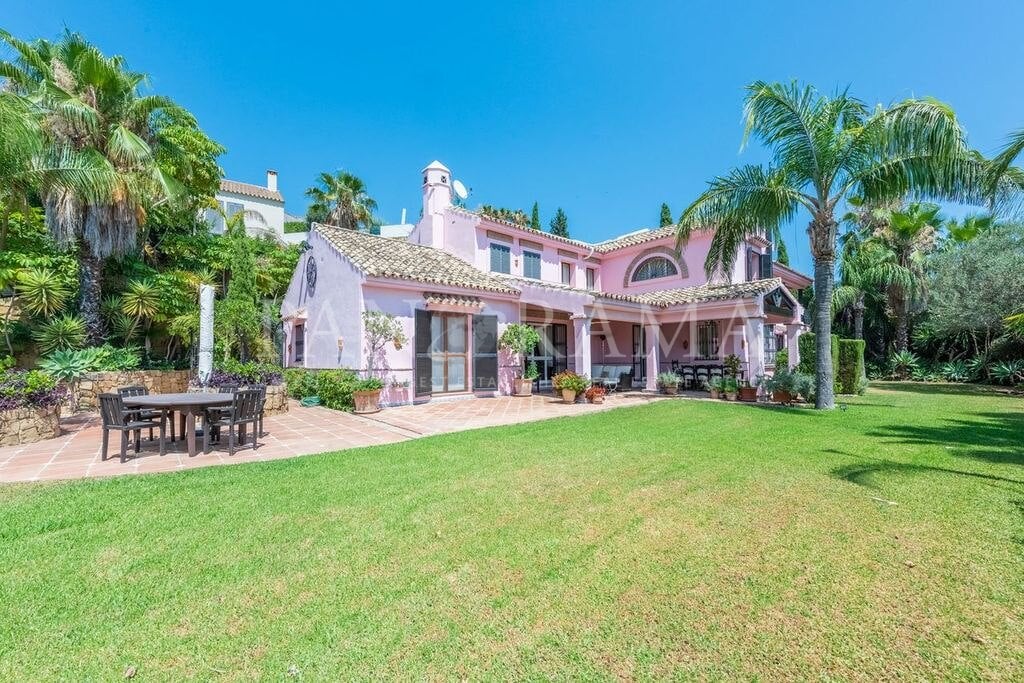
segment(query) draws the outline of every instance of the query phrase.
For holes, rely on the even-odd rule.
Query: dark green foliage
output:
[[[299,368],[290,368],[283,371],[289,397],[300,399],[313,396],[319,397],[321,405],[337,410],[351,410],[354,406],[352,392],[366,388],[372,388],[364,384],[355,373],[349,370],[311,370]]]
[[[567,238],[569,237],[568,219],[565,213],[560,206],[556,211],[554,218],[550,221],[550,232],[551,234]]]
[[[289,234],[307,232],[309,227],[306,221],[288,221],[284,223],[284,233]]]
[[[538,202],[535,201],[532,208],[531,215],[530,228],[536,231],[541,231],[541,223]]]
[[[241,219],[242,213],[229,218],[228,235],[231,251],[231,277],[225,299],[218,303],[215,316],[215,325],[222,341],[225,360],[234,357],[246,362],[257,350],[262,332],[261,318],[256,281],[255,262],[246,237]]]
[[[838,352],[839,361],[837,372],[839,388],[839,393],[848,394],[863,393],[864,383],[866,375],[864,356],[865,346],[864,340],[848,339],[840,339],[838,343],[839,354]]]
[[[667,203],[663,203],[661,206],[659,223],[659,227],[666,227],[671,225],[674,223],[671,211]]]
[[[816,350],[815,333],[807,332],[798,337],[800,360],[797,370],[801,373],[816,376]],[[831,349],[833,372],[837,391],[839,387],[838,377],[839,359],[839,339],[837,335],[831,335]]]

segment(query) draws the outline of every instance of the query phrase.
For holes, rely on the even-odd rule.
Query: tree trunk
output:
[[[863,323],[865,307],[863,294],[858,294],[853,309],[854,338],[859,340],[863,339]]]
[[[908,347],[909,307],[905,294],[902,290],[897,293],[897,299],[894,306],[896,320],[894,346],[896,352],[906,351]]]
[[[832,365],[831,340],[832,323],[830,306],[824,305],[817,307],[815,325],[816,362],[816,393],[815,406],[819,409],[834,409],[834,369]],[[831,301],[834,282],[834,256],[830,258],[821,258],[815,259],[814,271],[815,277],[815,299],[826,302]]]
[[[105,326],[100,312],[101,294],[101,281],[103,262],[99,257],[95,256],[89,246],[83,242],[79,251],[79,312],[85,322],[88,345],[102,345],[105,340]]]

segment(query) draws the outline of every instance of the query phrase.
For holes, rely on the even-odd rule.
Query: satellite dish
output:
[[[468,199],[469,193],[464,185],[461,181],[456,179],[452,183],[455,194],[461,199],[463,200]]]

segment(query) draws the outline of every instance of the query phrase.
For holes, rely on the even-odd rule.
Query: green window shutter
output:
[[[472,322],[473,352],[473,386],[475,390],[488,391],[496,391],[498,387],[497,315],[474,315]]]
[[[428,396],[432,394],[432,359],[430,354],[431,344],[431,311],[416,309],[415,314],[415,396]]]

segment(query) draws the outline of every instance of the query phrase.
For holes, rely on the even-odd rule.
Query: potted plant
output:
[[[604,387],[597,385],[593,385],[586,390],[584,395],[588,402],[596,404],[603,404],[606,393]]]
[[[739,388],[739,401],[756,402],[757,398],[757,387],[750,384],[749,381],[743,381],[741,386]]]
[[[353,392],[354,412],[360,414],[375,413],[380,411],[380,396],[384,385],[380,379],[375,377],[372,377],[360,380],[355,385]]]
[[[587,378],[572,371],[567,370],[557,374],[553,379],[553,383],[555,390],[561,392],[564,403],[574,403],[578,394],[584,392],[588,387],[589,383]]]
[[[738,389],[738,382],[734,376],[730,376],[723,379],[722,390],[725,394],[726,400],[735,401],[737,397]]]
[[[713,377],[706,382],[706,386],[710,393],[710,398],[715,399],[720,398],[723,388],[724,378],[720,377]]]
[[[735,354],[730,354],[724,358],[723,362],[727,375],[733,378],[738,378],[741,365],[741,359]]]
[[[535,363],[531,363],[532,369],[526,363],[526,355],[540,343],[540,335],[532,326],[521,323],[514,323],[507,326],[498,340],[499,347],[518,356],[521,366],[520,375],[513,381],[513,394],[519,396],[530,396],[532,392],[533,382],[539,374]]]
[[[679,377],[671,372],[662,372],[657,377],[657,384],[665,394],[674,395],[678,393]]]

